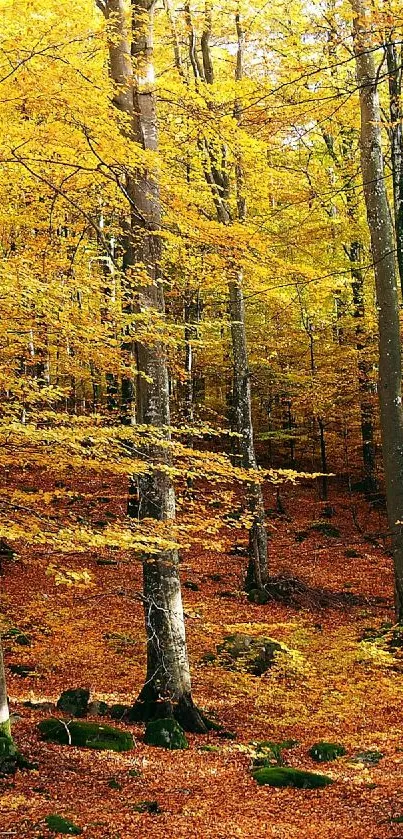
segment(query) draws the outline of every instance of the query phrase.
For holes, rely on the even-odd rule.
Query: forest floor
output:
[[[189,737],[190,750],[172,752],[144,745],[142,726],[129,726],[135,738],[135,750],[119,754],[42,743],[35,726],[47,713],[24,706],[25,701],[54,701],[66,687],[88,687],[92,698],[123,703],[133,701],[144,680],[145,652],[142,607],[135,593],[141,590],[141,565],[123,552],[103,550],[101,555],[118,563],[113,565],[97,565],[98,553],[56,556],[44,546],[19,545],[19,558],[3,563],[1,606],[3,630],[14,626],[30,637],[27,647],[7,639],[5,651],[14,736],[23,753],[38,764],[38,770],[22,771],[0,782],[0,836],[32,839],[51,835],[42,821],[50,812],[71,818],[89,839],[192,839],[233,839],[237,837],[289,839],[354,839],[399,839],[403,834],[398,818],[403,812],[403,660],[376,644],[361,641],[366,630],[393,621],[392,563],[379,534],[386,528],[383,514],[370,509],[363,497],[332,487],[329,500],[335,511],[330,521],[341,533],[332,537],[316,531],[297,537],[324,513],[316,485],[307,482],[281,490],[286,515],[269,514],[271,573],[299,577],[308,587],[297,604],[252,605],[243,592],[246,557],[230,555],[230,545],[247,543],[245,531],[225,527],[222,534],[228,545],[228,553],[207,534],[203,548],[182,553],[182,580],[199,589],[183,588],[194,697],[199,706],[214,714],[237,739],[224,739],[216,733]],[[238,632],[275,638],[295,652],[288,661],[260,678],[202,660],[228,635]],[[324,772],[335,780],[327,789],[307,790],[258,787],[250,772],[254,741],[282,741],[290,739],[299,743],[284,754],[289,765]],[[94,516],[123,512],[124,494],[117,478],[108,475],[90,485],[76,481],[77,501],[70,499],[70,510]],[[342,742],[347,756],[317,768],[307,751],[318,740]],[[48,565],[59,564],[91,573],[93,585],[85,588],[58,584]],[[55,484],[51,477],[21,473],[13,474],[15,485],[31,482],[33,498],[38,488],[53,491]],[[135,806],[145,800],[158,800],[160,814],[137,813]],[[27,665],[33,674],[23,678],[9,671],[12,664]],[[380,752],[383,756],[376,765],[356,757],[363,752]],[[274,491],[267,487],[266,508],[275,508]],[[327,600],[320,595],[321,588],[332,594]]]

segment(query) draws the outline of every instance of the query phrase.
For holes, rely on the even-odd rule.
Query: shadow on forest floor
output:
[[[360,606],[384,606],[388,604],[388,598],[379,596],[369,597],[346,591],[335,592],[324,588],[309,586],[297,577],[281,575],[270,579],[265,588],[270,600],[286,605],[301,608],[342,608]]]

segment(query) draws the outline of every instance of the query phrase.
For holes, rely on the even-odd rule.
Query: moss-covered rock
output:
[[[146,744],[173,750],[176,749],[188,749],[188,743],[183,729],[175,719],[170,718],[164,719],[157,719],[149,722],[146,728],[144,740]]]
[[[61,695],[57,703],[57,709],[69,716],[81,718],[87,715],[89,699],[89,692],[87,689],[79,688],[65,690]]]
[[[283,766],[273,766],[271,767],[263,767],[253,770],[252,775],[256,782],[260,785],[267,785],[275,787],[291,787],[303,789],[311,789],[322,788],[334,782],[330,777],[323,775]]]
[[[155,815],[161,813],[161,809],[157,801],[153,800],[144,800],[146,801],[141,801],[136,804],[133,809],[137,812],[142,813],[147,813]]]
[[[270,638],[264,637],[256,637],[241,633],[237,633],[225,638],[222,644],[217,647],[218,656],[221,664],[229,669],[234,669],[260,676],[272,667],[275,662],[276,653],[281,652],[285,652],[286,648],[278,642]]]
[[[46,741],[61,744],[100,750],[109,750],[117,752],[127,751],[133,748],[134,742],[131,733],[109,726],[95,723],[78,721],[65,722],[53,717],[42,721],[37,725],[42,737]]]
[[[123,704],[118,703],[111,706],[109,710],[109,715],[111,719],[116,720],[121,720],[125,719],[130,711],[131,706]]]
[[[283,750],[290,749],[297,745],[298,741],[294,740],[286,740],[281,742],[267,741],[261,741],[254,744],[255,748],[255,756],[253,762],[253,769],[275,765],[280,766],[284,766],[284,760],[282,754]]]
[[[45,818],[45,822],[49,830],[58,833],[66,835],[82,835],[82,829],[75,824],[70,820],[56,814],[51,814]]]
[[[309,754],[312,759],[317,762],[328,762],[336,760],[337,758],[346,754],[346,749],[342,744],[325,742],[326,741],[321,741],[314,744],[309,750]]]

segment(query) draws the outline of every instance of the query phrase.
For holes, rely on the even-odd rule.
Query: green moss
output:
[[[50,831],[67,835],[78,835],[82,834],[82,829],[76,825],[70,820],[56,814],[51,814],[45,818],[45,822]]]
[[[8,733],[6,736],[0,736],[0,777],[12,774],[14,774],[18,766],[18,759],[19,757],[17,748]]]
[[[171,718],[153,720],[149,722],[146,728],[144,740],[146,744],[173,750],[176,749],[188,749],[188,743],[184,731],[177,721]]]
[[[346,754],[346,750],[342,744],[325,742],[325,740],[314,744],[309,750],[309,754],[312,759],[317,762],[328,762],[336,760],[337,758]]]
[[[200,745],[200,750],[206,752],[219,752],[219,747],[211,744],[206,744],[201,746]]]
[[[8,719],[8,720],[1,723],[0,724],[0,738],[5,738],[11,740],[12,740],[10,719]]]
[[[291,787],[303,789],[314,789],[324,787],[334,782],[327,776],[283,766],[275,766],[271,767],[264,767],[256,769],[252,774],[256,782],[260,785],[267,785],[275,787]]]
[[[133,748],[134,742],[131,733],[112,727],[95,723],[76,721],[66,723],[56,718],[49,718],[38,723],[38,728],[44,740],[65,745],[69,745],[101,750],[109,750],[117,752],[127,751]]]
[[[130,710],[131,706],[123,704],[115,704],[110,707],[109,716],[114,720],[122,720]]]

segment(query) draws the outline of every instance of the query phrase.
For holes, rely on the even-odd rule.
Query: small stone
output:
[[[77,688],[75,689],[68,689],[62,693],[57,703],[57,709],[70,716],[79,718],[87,716],[89,697],[89,690],[81,688]]]
[[[110,778],[108,782],[108,783],[109,788],[119,791],[123,788],[122,787],[120,783],[114,778]]]
[[[136,812],[153,814],[153,815],[161,813],[161,810],[157,801],[151,801],[145,800],[147,801],[142,801],[137,803],[133,808]]]
[[[352,757],[350,762],[355,763],[363,763],[369,765],[376,765],[384,758],[384,754],[378,751],[374,750],[369,750],[367,751],[363,751],[358,753]]]
[[[103,701],[95,700],[88,704],[87,712],[89,716],[99,716],[103,717],[108,715],[109,707],[107,703]]]

